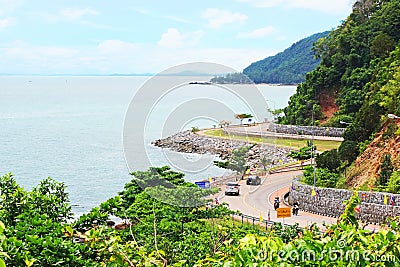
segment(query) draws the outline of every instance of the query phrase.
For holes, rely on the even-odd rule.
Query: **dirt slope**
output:
[[[355,163],[348,172],[348,180],[347,184],[354,187],[357,187],[363,184],[374,184],[380,173],[380,168],[383,157],[386,154],[390,154],[395,171],[400,169],[400,135],[394,134],[387,138],[384,137],[384,133],[388,131],[388,125],[391,121],[385,123],[385,124],[380,132],[376,134],[374,139],[363,153],[357,159]],[[397,119],[396,124],[399,129],[400,127],[400,119]]]
[[[320,120],[321,125],[322,124],[328,121],[334,114],[339,109],[335,102],[336,94],[337,93],[332,94],[334,93],[325,92],[319,96],[319,101],[324,118]]]

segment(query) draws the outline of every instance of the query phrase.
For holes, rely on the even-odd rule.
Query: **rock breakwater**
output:
[[[153,141],[152,144],[158,147],[170,149],[174,151],[186,153],[211,154],[216,155],[223,160],[229,160],[232,154],[232,151],[241,147],[252,146],[252,148],[246,153],[246,160],[249,165],[255,167],[261,167],[260,157],[265,157],[268,164],[266,164],[266,168],[287,163],[294,160],[286,156],[290,151],[290,149],[261,144],[255,144],[244,141],[218,138],[195,134],[188,130],[189,131],[180,132],[166,138]]]

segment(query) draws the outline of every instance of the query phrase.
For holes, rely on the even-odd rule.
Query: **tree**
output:
[[[325,168],[317,168],[316,171],[316,186],[324,187],[333,188],[335,187],[337,182],[339,179],[339,174],[331,172],[331,171]],[[304,182],[309,185],[314,185],[314,171],[313,167],[309,166],[308,166],[304,168],[303,177],[303,182]]]
[[[372,40],[370,49],[371,51],[371,55],[378,57],[384,57],[388,56],[390,52],[394,49],[395,45],[395,42],[391,36],[385,33],[381,33],[378,35]]]
[[[339,167],[340,167],[340,162],[337,148],[332,150],[322,152],[321,154],[317,155],[316,160],[317,167],[322,168],[326,168],[330,170],[330,171],[337,172]]]
[[[272,161],[273,160],[265,155],[261,155],[259,160],[261,164],[263,167],[264,171],[266,171],[266,166],[270,164],[271,164]]]
[[[4,237],[3,233],[5,229],[5,225],[0,220],[0,266],[6,267],[4,266],[6,266],[4,262],[3,257],[8,257],[7,253],[3,252],[2,246],[5,239],[5,235]]]
[[[250,114],[242,113],[244,114],[235,114],[235,118],[240,120],[240,124],[242,125],[242,123],[243,119],[247,118],[251,118],[254,116]]]
[[[297,151],[293,151],[288,154],[288,156],[298,160],[306,160],[312,158],[313,154],[316,150],[316,146],[312,146],[311,142],[308,139],[307,144],[308,145],[299,149],[301,150]]]
[[[222,119],[219,123],[219,126],[222,128],[228,127],[231,123],[231,122],[223,120]]]
[[[199,128],[194,126],[191,128],[191,132],[193,133],[197,133],[199,130]]]
[[[393,166],[391,160],[391,155],[389,154],[385,154],[383,157],[383,159],[380,168],[381,169],[379,177],[379,182],[381,186],[386,186],[392,174],[393,170]]]
[[[345,162],[348,164],[352,163],[357,157],[359,153],[359,150],[356,142],[347,140],[343,141],[345,142],[342,142],[338,149],[338,154],[340,161]]]
[[[400,114],[400,66],[398,66],[395,70],[393,79],[392,79],[385,85],[380,89],[381,97],[381,101],[379,104],[383,107],[390,113],[396,114]]]
[[[224,168],[226,168],[235,171],[243,177],[244,173],[248,168],[248,166],[246,160],[246,154],[251,148],[251,146],[247,146],[245,147],[241,147],[232,151],[232,155],[229,160],[225,161],[214,161],[214,164],[219,167]]]
[[[386,189],[388,192],[397,194],[400,193],[400,171],[396,171],[391,174],[393,175],[391,175],[387,185],[387,189]]]

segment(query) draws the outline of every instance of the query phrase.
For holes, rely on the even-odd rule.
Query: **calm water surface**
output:
[[[85,212],[119,192],[130,179],[123,155],[122,134],[124,116],[131,99],[140,86],[151,77],[49,77],[1,76],[0,84],[0,174],[12,172],[19,183],[28,190],[36,185],[44,178],[50,176],[55,179],[66,183],[74,212],[78,214]],[[265,97],[272,100],[270,108],[281,108],[286,106],[288,99],[296,91],[294,86],[272,86],[262,85],[258,87]],[[194,181],[210,176],[220,175],[222,171],[215,167],[211,167],[204,173],[187,175],[187,180]],[[167,164],[160,155],[162,151],[148,144],[148,152],[158,165]],[[160,137],[157,131],[146,130],[146,142]],[[175,102],[171,98],[170,103],[161,103],[161,105],[173,106]],[[205,122],[199,127],[213,127]],[[142,170],[148,167],[143,165],[137,168]],[[233,117],[226,120],[234,121]]]

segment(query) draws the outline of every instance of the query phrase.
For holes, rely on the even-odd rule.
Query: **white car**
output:
[[[240,187],[240,185],[236,182],[229,182],[226,184],[225,195],[231,195],[229,194],[235,195],[239,195]]]

